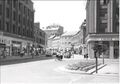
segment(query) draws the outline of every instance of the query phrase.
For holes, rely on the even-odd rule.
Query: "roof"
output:
[[[61,36],[70,36],[74,35],[79,31],[70,31],[65,33]]]
[[[60,36],[57,36],[53,39],[60,39]]]

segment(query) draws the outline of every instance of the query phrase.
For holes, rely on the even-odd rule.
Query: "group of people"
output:
[[[56,60],[62,61],[63,57],[63,53],[59,51],[55,51],[57,52],[53,52],[53,56],[55,59]]]
[[[29,55],[31,55],[33,59],[34,56],[39,56],[40,54],[44,54],[40,52],[42,51],[39,49],[31,48],[29,51]],[[18,51],[19,56],[22,57],[27,53],[27,51],[24,47],[21,51]]]

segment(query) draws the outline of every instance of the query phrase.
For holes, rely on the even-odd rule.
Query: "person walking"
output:
[[[23,57],[24,55],[24,51],[23,49],[20,53],[20,56]]]
[[[4,50],[3,51],[3,58],[5,59],[7,55],[7,53],[6,49]]]

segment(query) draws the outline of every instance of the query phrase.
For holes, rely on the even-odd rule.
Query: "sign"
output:
[[[119,41],[119,38],[112,38],[110,37],[106,38],[102,37],[104,38],[89,38],[87,41],[87,42],[92,41]]]

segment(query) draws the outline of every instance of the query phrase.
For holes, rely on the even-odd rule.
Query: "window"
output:
[[[19,14],[19,24],[21,22],[21,18]]]
[[[110,0],[100,0],[100,4],[103,5],[107,5],[109,1]]]
[[[24,15],[26,11],[26,7],[24,5]]]
[[[9,0],[7,0],[7,4],[10,4],[11,1]]]
[[[15,25],[13,25],[13,33],[15,33]]]
[[[13,6],[15,9],[16,5],[16,0],[13,0]]]
[[[9,32],[10,31],[9,27],[9,23],[7,21],[6,24],[6,31]]]
[[[10,13],[9,8],[6,8],[6,17],[9,18],[10,17]]]
[[[2,21],[0,19],[0,30],[2,30],[2,26],[1,28],[2,24]]]
[[[17,12],[13,11],[13,19],[15,22],[16,18],[16,13]]]
[[[2,5],[0,3],[0,15],[2,15]]]

